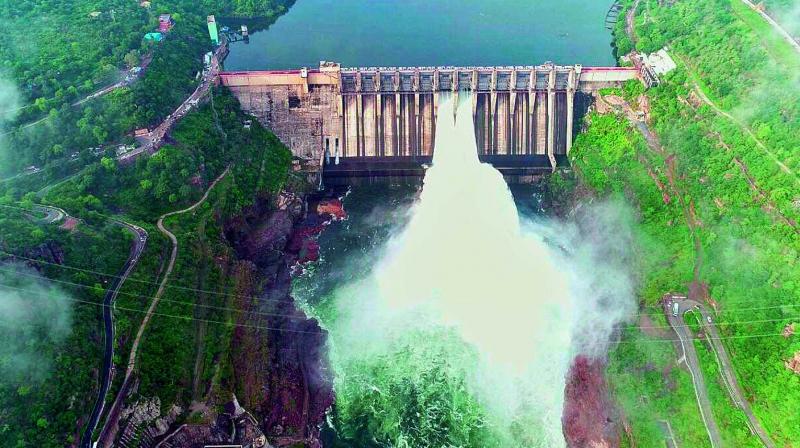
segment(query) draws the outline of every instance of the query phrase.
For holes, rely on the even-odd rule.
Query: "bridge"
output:
[[[617,86],[631,79],[642,79],[637,68],[564,66],[549,63],[537,66],[491,67],[399,67],[343,68],[338,63],[322,62],[317,69],[221,72],[218,81],[230,89],[239,100],[244,110],[254,115],[277,135],[297,156],[323,168],[326,179],[340,178],[419,175],[432,158],[440,96],[470,93],[478,152],[482,160],[492,163],[507,175],[524,176],[549,171],[566,164],[578,123],[592,102],[594,93],[601,88]]]

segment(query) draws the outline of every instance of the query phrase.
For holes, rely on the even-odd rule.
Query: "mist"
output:
[[[69,295],[50,283],[28,267],[18,264],[3,264],[0,273],[0,351],[0,381],[7,383],[41,381],[46,378],[53,360],[46,355],[52,352],[52,347],[60,343],[69,335],[72,321],[72,311]]]
[[[479,441],[484,446],[564,447],[562,424],[566,378],[574,356],[603,357],[615,326],[635,312],[634,279],[630,277],[632,212],[619,202],[590,205],[578,209],[567,223],[544,218],[532,222],[520,217],[511,194],[500,172],[478,160],[469,101],[459,109],[455,122],[453,100],[440,102],[433,166],[426,171],[422,192],[411,210],[408,222],[377,255],[370,276],[336,290],[334,318],[322,321],[331,331],[331,359],[336,371],[337,405],[342,413],[361,419],[364,398],[372,393],[385,394],[387,388],[433,387],[430,375],[446,376],[452,385],[435,392],[457,397],[456,421],[472,421],[476,427],[491,428],[494,442]],[[463,378],[469,393],[484,410],[474,413],[458,392],[458,378]],[[401,434],[392,443],[421,446],[412,434]],[[465,443],[449,438],[445,443]],[[425,433],[416,427],[407,432]]]
[[[783,26],[789,34],[796,38],[800,38],[800,3],[796,3],[784,8],[778,8],[777,13],[773,15],[773,18]]]
[[[15,83],[5,76],[4,72],[0,72],[0,173],[4,173],[7,169],[6,164],[10,157],[10,149],[8,146],[8,135],[4,135],[10,131],[10,125],[14,120],[19,112],[20,108],[20,95]]]

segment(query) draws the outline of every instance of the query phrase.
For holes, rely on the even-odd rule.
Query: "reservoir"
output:
[[[458,66],[535,65],[550,61],[560,64],[578,64],[600,66],[615,66],[611,45],[611,32],[605,28],[605,16],[613,0],[506,0],[502,1],[480,0],[299,0],[268,29],[251,32],[249,42],[234,42],[224,68],[230,71],[316,67],[321,60],[340,62],[344,66]],[[221,19],[222,24],[236,25]]]

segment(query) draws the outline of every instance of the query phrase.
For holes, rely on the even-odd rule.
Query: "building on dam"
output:
[[[266,71],[223,72],[219,76],[220,83],[228,87],[239,100],[244,110],[254,115],[284,142],[296,156],[322,168],[326,178],[339,178],[420,175],[423,165],[430,162],[434,150],[438,105],[441,96],[470,93],[478,152],[481,159],[494,165],[508,176],[524,176],[552,170],[565,163],[580,121],[598,89],[615,86],[641,76],[637,68],[564,66],[549,63],[537,66],[491,67],[396,67],[342,68],[338,63],[322,62],[317,69]]]

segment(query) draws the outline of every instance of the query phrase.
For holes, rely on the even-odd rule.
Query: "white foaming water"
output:
[[[386,246],[368,277],[338,287],[322,313],[331,332],[330,353],[336,376],[338,410],[360,431],[364,414],[371,415],[383,441],[403,447],[397,440],[384,438],[412,435],[421,428],[384,420],[387,410],[373,407],[375,400],[412,387],[425,400],[436,394],[446,400],[458,395],[460,401],[452,404],[452,426],[473,408],[457,393],[458,379],[442,389],[440,380],[431,389],[419,375],[432,365],[446,364],[448,375],[463,376],[469,391],[485,412],[486,421],[465,423],[472,430],[489,431],[496,441],[490,446],[565,447],[561,421],[567,372],[576,353],[602,358],[614,325],[634,311],[633,290],[626,265],[632,238],[625,219],[627,207],[617,204],[584,207],[576,216],[583,225],[552,221],[533,223],[521,220],[511,194],[500,172],[478,160],[469,98],[462,103],[455,120],[453,100],[445,99],[439,105],[434,162],[426,173],[420,198],[412,208],[409,223]],[[455,444],[467,443],[460,432]]]
[[[539,426],[534,435],[525,438],[535,445],[553,447],[564,446],[561,424],[565,379],[573,353],[571,349],[572,337],[573,307],[567,275],[556,264],[550,250],[538,236],[523,232],[513,198],[501,174],[490,165],[480,163],[477,154],[470,103],[463,104],[453,122],[453,100],[440,102],[433,165],[426,173],[423,190],[407,227],[390,245],[387,255],[376,271],[377,294],[393,312],[424,309],[428,319],[455,329],[462,338],[477,349],[482,359],[481,371],[475,373],[476,393],[500,421],[510,422],[524,416],[524,423]]]

